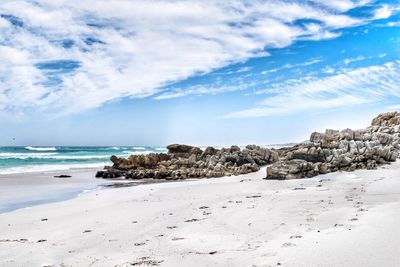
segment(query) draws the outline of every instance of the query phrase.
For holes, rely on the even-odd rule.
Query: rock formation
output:
[[[346,129],[341,131],[331,130],[327,130],[323,133],[315,132],[311,134],[310,140],[279,152],[280,160],[268,167],[266,179],[295,179],[299,178],[312,177],[319,174],[323,174],[340,170],[351,171],[358,169],[373,169],[378,165],[387,163],[395,160],[399,157],[400,117],[400,113],[394,112],[390,112],[379,115],[373,119],[371,126],[365,129],[357,130]]]
[[[198,147],[179,144],[168,145],[168,153],[141,155],[132,155],[126,158],[111,157],[113,167],[107,167],[102,171],[97,172],[96,177],[107,178],[114,178],[123,177],[127,179],[141,179],[145,178],[166,179],[204,178],[243,174],[258,171],[262,165],[272,164],[267,169],[267,175],[265,179],[293,179],[311,177],[340,170],[351,171],[358,169],[372,169],[381,164],[386,164],[395,160],[399,157],[400,145],[400,112],[391,112],[378,115],[366,129],[356,130],[347,129],[340,131],[328,129],[323,133],[313,132],[308,141],[289,147],[278,149],[269,149],[250,144],[243,149],[236,146],[218,149],[209,146],[203,150]]]
[[[141,179],[145,178],[164,179],[176,179],[212,177],[220,177],[228,175],[238,175],[258,171],[260,166],[272,163],[278,160],[278,154],[274,151],[254,145],[249,145],[242,149],[237,146],[232,146],[228,148],[217,149],[212,147],[208,147],[203,150],[197,147],[187,145],[173,144],[168,146],[168,154],[163,153],[143,155],[132,155],[125,159],[112,156],[111,159],[113,166],[106,169],[107,170],[97,172],[96,177],[107,178],[116,178],[123,177],[127,179]]]

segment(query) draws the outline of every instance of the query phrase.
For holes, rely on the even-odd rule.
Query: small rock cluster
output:
[[[132,155],[127,158],[119,158],[113,155],[111,159],[113,166],[97,172],[96,177],[101,178],[116,178],[123,177],[127,179],[142,179],[146,178],[163,179],[169,179],[202,178],[219,177],[233,175],[245,174],[259,170],[260,166],[269,164],[278,160],[278,153],[272,150],[254,145],[249,145],[242,149],[237,146],[232,146],[228,148],[217,149],[213,147],[208,147],[203,150],[198,147],[178,144],[174,144],[167,147],[169,153],[155,153],[144,155]]]
[[[267,175],[266,179],[293,179],[310,177],[340,170],[351,171],[358,169],[372,169],[379,165],[394,161],[398,158],[400,146],[400,113],[396,112],[391,112],[378,115],[373,120],[371,126],[365,129],[357,130],[346,129],[341,131],[332,130],[328,130],[324,133],[320,133],[316,132],[312,133],[309,141],[279,151],[280,160],[274,163],[267,168]]]

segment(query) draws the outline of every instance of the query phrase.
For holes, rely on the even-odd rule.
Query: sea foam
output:
[[[34,147],[28,146],[26,147],[25,148],[25,149],[35,151],[55,151],[58,149],[54,147]]]

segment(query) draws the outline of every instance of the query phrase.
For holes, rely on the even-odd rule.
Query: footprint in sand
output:
[[[194,219],[190,219],[184,221],[186,222],[195,222],[200,220],[198,219],[192,218]]]
[[[263,196],[260,195],[249,195],[251,196],[246,196],[246,198],[259,198]]]
[[[184,240],[184,238],[179,237],[175,237],[170,240],[175,241]]]
[[[312,222],[316,220],[312,217],[307,217],[306,220],[308,222]]]
[[[296,244],[288,242],[287,242],[283,244],[282,243],[282,247],[292,247],[296,246]]]

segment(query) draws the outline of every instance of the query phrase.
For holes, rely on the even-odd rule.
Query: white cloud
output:
[[[400,27],[400,21],[397,21],[393,22],[389,22],[384,26],[395,27]]]
[[[400,98],[400,61],[395,61],[380,65],[361,68],[324,78],[304,79],[282,83],[270,88],[265,89],[264,92],[273,93],[276,95],[265,99],[254,108],[238,111],[227,115],[226,117],[242,118],[247,117],[260,117],[285,114],[290,114],[302,111],[319,110],[323,110],[345,106],[372,103],[379,103],[394,97]]]
[[[0,108],[3,112],[30,109],[56,113],[70,113],[98,107],[107,102],[124,97],[143,97],[157,94],[165,84],[182,80],[199,73],[205,73],[230,64],[244,61],[248,58],[267,55],[265,48],[276,48],[288,46],[297,40],[317,40],[337,37],[339,29],[362,24],[362,20],[340,13],[362,4],[366,1],[324,1],[322,5],[279,0],[269,1],[205,1],[121,0],[117,1],[47,0],[40,1],[23,0],[19,1],[3,1],[0,6],[0,13],[14,15],[22,20],[24,27],[11,27],[9,22],[0,18],[0,38],[5,41],[0,44]],[[34,65],[40,62],[52,60],[72,60],[81,64],[78,69],[52,77],[60,80],[60,85],[50,84],[46,77],[49,71],[40,71]],[[312,19],[322,22],[318,27],[317,24],[301,27],[292,23],[299,19]],[[59,44],[64,40],[74,41],[74,45],[66,49]],[[84,40],[89,37],[102,41],[89,46]]]
[[[392,14],[394,10],[394,7],[386,4],[384,5],[383,5],[378,9],[374,11],[374,15],[373,19],[384,19],[389,18]]]
[[[360,6],[365,5],[371,2],[370,0],[361,0],[357,1],[347,0],[319,0],[314,2],[324,5],[331,8],[335,9],[339,11],[344,12],[357,7]]]
[[[363,56],[358,56],[354,58],[345,58],[343,61],[343,63],[347,65],[348,64],[355,62],[361,61],[367,59]]]

